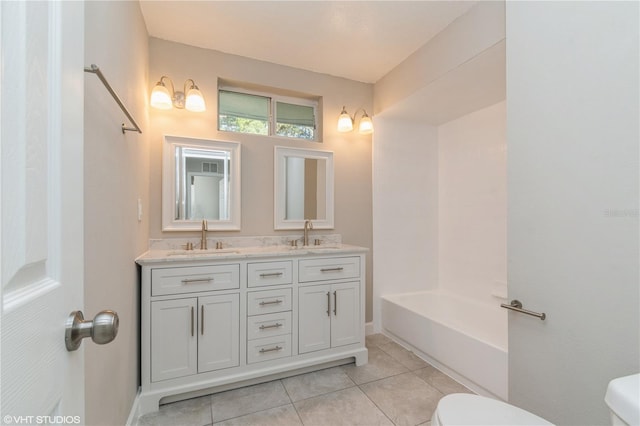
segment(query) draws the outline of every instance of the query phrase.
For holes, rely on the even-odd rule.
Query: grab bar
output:
[[[125,127],[125,123],[122,123],[122,131],[123,135],[126,131],[136,131],[141,134],[142,132],[140,128],[126,108],[118,96],[112,88],[102,73],[97,65],[91,63],[91,67],[85,67],[84,72],[96,74],[111,95],[134,127]]]
[[[522,313],[536,317],[542,320],[546,319],[546,313],[540,313],[528,310],[522,308],[523,304],[519,301],[514,299],[510,303],[509,305],[503,303],[500,306],[507,309]]]

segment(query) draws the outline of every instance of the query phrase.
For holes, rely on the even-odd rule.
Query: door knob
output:
[[[95,344],[105,344],[114,340],[118,333],[119,319],[116,312],[109,310],[103,310],[97,314],[93,320],[85,320],[82,311],[73,311],[67,319],[65,333],[65,343],[68,351],[74,351],[79,348],[83,339],[90,336]]]

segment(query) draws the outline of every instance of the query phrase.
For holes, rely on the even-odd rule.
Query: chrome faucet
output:
[[[207,235],[208,227],[206,219],[203,219],[202,222],[201,234],[201,238],[200,249],[203,250],[207,250]]]
[[[313,229],[313,225],[311,221],[311,220],[306,219],[304,223],[304,229],[303,246],[308,246],[309,244],[308,233],[309,235],[309,230]]]

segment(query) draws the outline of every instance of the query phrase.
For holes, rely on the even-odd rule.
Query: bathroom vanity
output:
[[[272,245],[203,250],[153,249],[136,260],[141,268],[141,392],[139,402],[139,414],[157,410],[161,399],[168,402],[205,394],[355,361],[357,365],[367,364],[367,350],[364,344],[365,248],[338,244],[296,248],[284,245]]]

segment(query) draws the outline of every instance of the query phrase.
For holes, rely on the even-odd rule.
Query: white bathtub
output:
[[[382,296],[381,307],[382,328],[384,333],[399,340],[435,366],[464,384],[477,393],[508,400],[507,312],[499,307],[499,302],[494,306],[483,304],[453,295],[435,291],[426,291]]]

